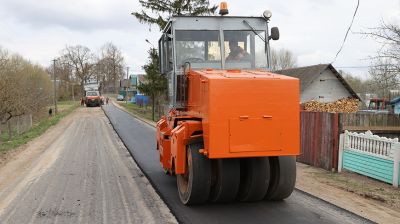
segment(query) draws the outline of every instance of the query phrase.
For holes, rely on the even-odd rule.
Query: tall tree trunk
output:
[[[85,93],[84,84],[84,80],[81,80],[81,88],[82,96],[85,97]]]
[[[114,87],[114,92],[115,94],[119,94],[118,88],[119,90],[119,84],[118,86],[117,80],[113,79]]]

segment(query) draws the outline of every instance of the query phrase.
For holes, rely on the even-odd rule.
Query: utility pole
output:
[[[55,114],[59,113],[58,112],[57,103],[57,97],[56,82],[56,71],[55,73],[56,67],[56,59],[53,59],[53,80],[54,80],[53,84],[54,94],[53,94],[54,96],[53,101],[54,99],[54,104]]]
[[[127,105],[128,95],[128,87],[130,83],[129,82],[129,68],[127,65],[127,81],[126,79],[127,82],[125,87],[126,93],[126,103]]]

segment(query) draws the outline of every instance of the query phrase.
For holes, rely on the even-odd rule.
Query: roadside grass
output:
[[[141,107],[135,104],[122,102],[116,102],[127,110],[132,113],[138,116],[146,119],[152,121],[152,107],[150,106]],[[160,117],[159,118],[157,111],[155,114],[155,121],[158,121]]]
[[[400,208],[400,191],[389,184],[385,183],[363,176],[359,175],[355,173],[348,172],[336,173],[325,171],[313,172],[312,173],[315,179],[319,181],[334,187],[350,192],[354,193],[358,195],[388,204],[395,208]]]
[[[79,107],[78,101],[63,101],[58,104],[59,108],[59,112],[57,115],[50,117],[46,117],[34,124],[32,128],[28,131],[20,135],[16,135],[16,133],[13,133],[13,137],[8,141],[8,132],[4,131],[0,136],[1,140],[0,149],[0,153],[6,152],[16,148],[43,134],[47,129],[56,124],[64,117],[70,113],[74,110]]]
[[[71,109],[72,106],[78,106],[79,102],[80,101],[60,101],[60,103],[59,101],[57,105],[58,107],[58,111],[61,113],[65,111],[66,110]]]

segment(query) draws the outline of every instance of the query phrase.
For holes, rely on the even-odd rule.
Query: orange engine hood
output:
[[[218,70],[202,70],[200,71],[191,71],[189,75],[188,114],[202,118],[203,128],[204,146],[210,158],[226,158],[287,155],[298,155],[300,150],[299,91],[299,79],[262,71]]]

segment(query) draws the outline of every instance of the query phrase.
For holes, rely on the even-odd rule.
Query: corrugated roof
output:
[[[302,92],[316,79],[327,69],[330,69],[332,72],[349,92],[354,98],[356,98],[361,101],[360,97],[359,97],[342,76],[331,64],[317,64],[319,65],[314,65],[310,66],[294,68],[282,70],[274,71],[274,73],[285,75],[297,78],[300,80],[300,92]]]

